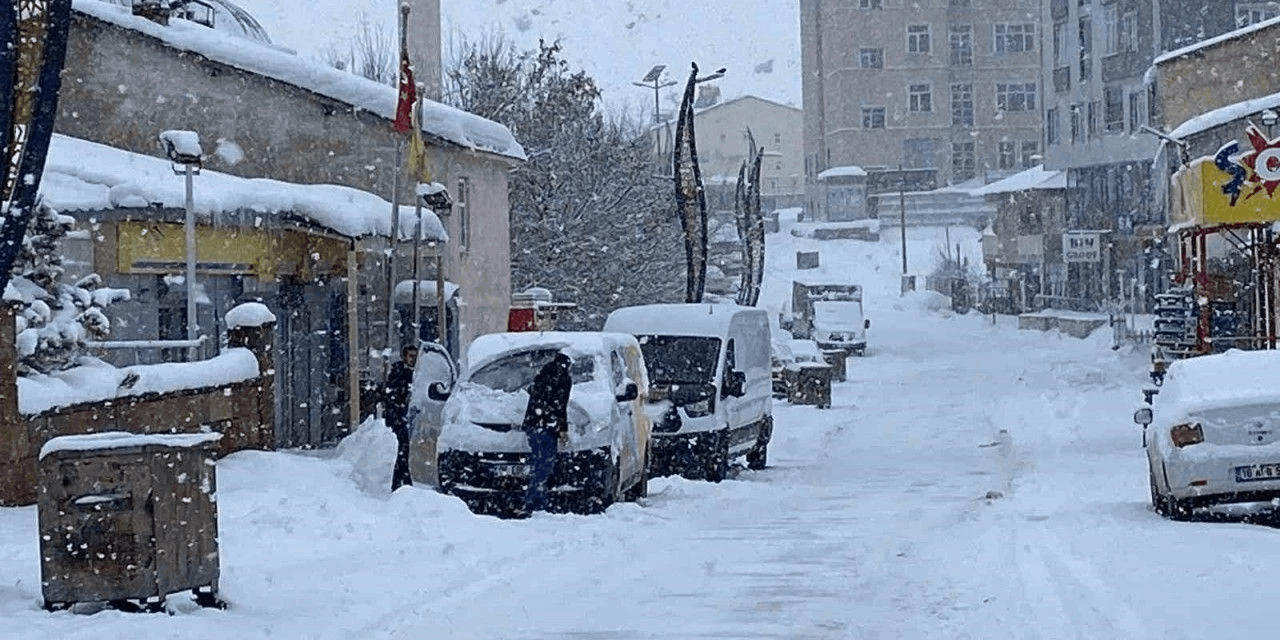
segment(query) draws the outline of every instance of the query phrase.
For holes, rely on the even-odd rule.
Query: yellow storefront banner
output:
[[[1233,181],[1233,176],[1219,169],[1211,158],[1204,157],[1194,161],[1174,174],[1171,179],[1170,200],[1170,225],[1184,225],[1209,226],[1242,223],[1262,223],[1280,220],[1280,191],[1271,196],[1255,182],[1246,182],[1233,205],[1231,195],[1223,188]]]
[[[251,275],[263,280],[271,280],[278,277],[319,277],[344,274],[347,243],[334,237],[306,233],[298,230],[196,226],[197,272],[206,274]],[[184,266],[186,249],[184,229],[181,224],[147,221],[120,221],[117,226],[117,267],[120,273],[181,273]]]

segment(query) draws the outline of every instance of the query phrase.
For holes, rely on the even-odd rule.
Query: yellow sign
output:
[[[1223,189],[1232,182],[1233,176],[1217,168],[1212,158],[1199,158],[1173,175],[1171,189],[1171,203],[1170,224],[1189,224],[1204,226],[1238,223],[1265,222],[1280,220],[1280,193],[1273,197],[1264,190],[1253,191],[1237,197],[1233,206],[1231,193]]]
[[[197,271],[204,274],[253,275],[265,281],[284,276],[308,278],[321,276],[342,275],[345,271],[346,243],[336,238],[297,231],[202,226],[196,227]],[[185,239],[182,224],[148,221],[121,221],[117,227],[117,267],[120,273],[181,273],[185,264]]]

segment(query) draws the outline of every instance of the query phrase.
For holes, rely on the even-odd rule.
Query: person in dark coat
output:
[[[391,483],[392,492],[404,485],[412,485],[409,467],[409,449],[410,433],[408,421],[408,413],[413,375],[419,350],[414,346],[404,346],[401,351],[401,361],[393,364],[385,384],[384,393],[385,422],[395,435],[398,443]]]
[[[525,512],[529,513],[546,508],[546,483],[554,468],[558,437],[568,432],[567,406],[572,386],[569,356],[558,352],[553,359],[541,368],[528,389],[529,398],[522,426],[530,445],[529,473],[525,501]]]

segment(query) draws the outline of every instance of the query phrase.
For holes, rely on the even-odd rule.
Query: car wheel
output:
[[[1166,508],[1169,518],[1176,521],[1187,521],[1192,519],[1192,508],[1183,501],[1178,500],[1170,496],[1166,498]]]
[[[1169,517],[1169,511],[1164,496],[1159,493],[1155,483],[1154,477],[1149,477],[1150,490],[1151,498],[1151,502],[1154,510],[1159,516]]]
[[[620,466],[610,457],[605,468],[602,473],[602,481],[598,484],[599,493],[595,495],[588,495],[585,513],[602,513],[617,500],[620,489]]]
[[[711,482],[718,483],[724,480],[728,471],[728,453],[729,445],[727,432],[722,432],[714,435],[711,445],[708,449],[704,463],[706,479]]]
[[[648,482],[650,475],[650,449],[647,445],[646,447],[639,480],[628,489],[624,496],[624,500],[628,502],[634,502],[648,495]]]

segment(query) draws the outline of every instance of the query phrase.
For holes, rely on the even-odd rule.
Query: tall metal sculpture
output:
[[[0,34],[4,34],[6,41],[0,43],[0,150],[3,154],[3,170],[0,174],[0,292],[8,284],[12,267],[20,251],[24,234],[37,205],[37,195],[54,126],[61,76],[69,33],[72,0],[13,0],[0,7]]]
[[[707,264],[707,222],[705,196],[698,163],[693,120],[694,94],[698,70],[696,63],[690,63],[692,67],[682,100],[675,135],[673,157],[677,211],[683,225],[688,265],[686,295],[686,302],[701,302],[704,293]]]
[[[735,196],[735,215],[743,252],[743,268],[736,301],[741,306],[755,306],[759,298],[764,269],[765,231],[760,202],[760,174],[764,147],[757,147],[752,132],[748,129],[747,134],[749,146],[749,155],[740,167]]]

